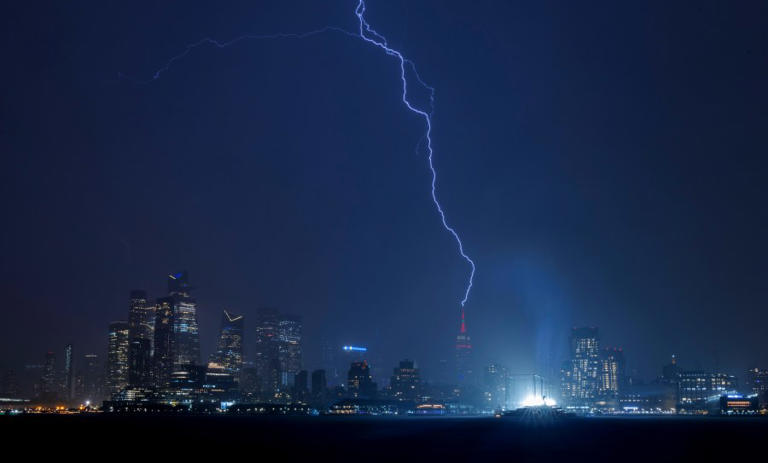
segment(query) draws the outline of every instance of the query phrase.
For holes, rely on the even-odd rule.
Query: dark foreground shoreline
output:
[[[25,415],[0,417],[0,430],[6,451],[16,445],[22,445],[41,457],[62,457],[70,453],[96,457],[103,461],[118,457],[151,461],[160,456],[172,457],[175,462],[181,457],[212,457],[222,461],[228,460],[289,462],[301,457],[338,457],[343,461],[412,461],[432,457],[447,461],[474,461],[478,458],[490,458],[495,461],[687,461],[693,456],[706,458],[752,456],[765,454],[768,431],[768,418],[682,417],[639,417],[573,418],[549,422],[503,418],[271,417],[225,416],[174,416],[102,415]]]

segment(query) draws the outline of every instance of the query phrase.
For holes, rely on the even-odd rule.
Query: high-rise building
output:
[[[174,299],[171,297],[165,297],[157,300],[155,316],[153,349],[152,364],[152,378],[154,386],[161,389],[168,387],[171,376],[173,372],[173,365],[175,341],[174,332]]]
[[[213,365],[218,368],[220,368],[232,376],[235,382],[239,381],[243,358],[243,344],[244,320],[243,315],[236,315],[224,310],[223,313],[220,332],[216,350],[209,358],[209,367]]]
[[[294,375],[293,398],[293,402],[307,402],[309,398],[309,391],[308,382],[309,376],[307,370],[302,370]]]
[[[67,401],[72,401],[75,397],[75,375],[74,371],[75,365],[74,366],[73,348],[72,344],[66,344],[64,351],[64,360],[63,383],[63,388],[64,396]]]
[[[272,400],[290,391],[295,376],[302,368],[302,350],[301,346],[302,326],[301,321],[298,317],[279,314],[276,309],[260,309],[255,319],[254,363],[257,373],[261,400]]]
[[[471,340],[466,326],[465,313],[463,306],[461,311],[459,331],[456,338],[455,351],[455,355],[457,379],[460,385],[471,381],[472,373],[472,349]]]
[[[129,337],[131,340],[138,339],[146,339],[150,341],[150,345],[154,338],[155,310],[155,305],[148,302],[147,293],[142,290],[132,290],[129,296],[129,315],[128,319],[129,329]]]
[[[154,339],[155,305],[148,303],[146,292],[142,290],[132,290],[130,294],[128,326],[129,326],[129,384],[134,387],[146,387],[151,385],[152,358],[152,346]]]
[[[757,394],[760,407],[765,408],[768,404],[768,370],[756,368],[752,368],[747,371],[745,379],[745,386],[750,389],[753,394]]]
[[[45,361],[43,365],[40,389],[40,397],[42,401],[47,402],[58,400],[58,390],[56,378],[56,357],[54,352],[49,351],[45,355]]]
[[[415,367],[414,362],[410,360],[403,360],[399,362],[399,366],[393,369],[393,374],[390,381],[391,394],[395,399],[405,401],[416,401],[419,397],[421,390],[421,381],[419,369]]]
[[[279,390],[279,375],[280,365],[278,357],[279,337],[279,328],[278,313],[276,309],[268,308],[261,308],[257,313],[254,325],[254,356],[253,360],[258,384],[258,397],[262,400],[271,400]]]
[[[301,319],[299,317],[290,315],[282,315],[279,321],[279,357],[281,374],[280,383],[282,387],[286,387],[296,374],[302,370],[302,351],[301,347],[302,327]]]
[[[590,406],[598,396],[599,390],[599,380],[601,368],[598,329],[594,327],[573,328],[570,340],[570,359],[563,364],[561,383],[562,398],[567,404],[575,406]]]
[[[77,398],[83,403],[88,402],[95,404],[101,401],[104,397],[103,391],[104,375],[102,366],[99,361],[98,355],[94,353],[83,354],[82,360],[77,365],[78,371],[76,383],[77,383]]]
[[[485,368],[484,375],[483,388],[484,406],[489,409],[494,410],[504,409],[508,408],[510,399],[509,376],[506,369],[502,366],[493,362]]]
[[[189,283],[188,271],[184,271],[174,274],[168,275],[168,283],[169,297],[172,301],[173,315],[173,335],[174,339],[173,360],[173,370],[178,370],[187,365],[201,365],[200,354],[199,332],[197,316],[197,303],[190,295],[192,288]]]
[[[128,366],[129,334],[128,323],[124,321],[116,321],[109,325],[107,357],[107,387],[109,395],[116,394],[121,390],[128,385]]]
[[[325,395],[327,387],[326,371],[322,369],[319,369],[312,372],[311,381],[311,392],[314,398],[321,397]]]
[[[365,360],[360,362],[352,362],[349,369],[347,385],[349,394],[354,398],[366,398],[371,399],[376,397],[377,389],[376,383],[372,379],[370,372],[370,368]]]
[[[623,351],[619,348],[607,348],[602,351],[600,362],[600,369],[599,388],[598,392],[601,397],[614,399],[618,397],[623,388],[625,376],[625,365]]]

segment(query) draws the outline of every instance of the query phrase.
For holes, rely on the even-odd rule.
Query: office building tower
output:
[[[309,376],[307,370],[302,370],[294,375],[293,396],[293,401],[305,403],[309,400],[309,388],[308,384]]]
[[[75,394],[75,375],[74,371],[75,365],[74,366],[73,348],[72,344],[66,344],[64,351],[64,360],[63,383],[63,389],[64,397],[68,402],[74,400]]]
[[[42,401],[47,402],[58,400],[58,390],[56,378],[56,358],[55,353],[50,351],[45,354],[45,360],[43,366],[40,384],[40,397]]]
[[[116,394],[128,385],[128,352],[129,348],[128,327],[128,323],[124,321],[117,321],[109,325],[107,356],[107,390],[110,395]]]
[[[300,372],[302,368],[302,351],[301,347],[302,325],[301,320],[298,316],[282,315],[279,321],[279,349],[278,353],[279,357],[281,372],[281,376],[280,383],[282,387],[286,387],[296,374]]]
[[[311,390],[312,396],[316,398],[324,396],[327,388],[326,371],[322,369],[319,369],[312,372],[311,381]]]
[[[129,295],[129,315],[128,319],[130,340],[141,339],[146,339],[150,341],[150,347],[154,337],[155,311],[155,305],[148,302],[146,291],[140,290],[132,290]]]
[[[461,311],[459,331],[456,338],[455,349],[455,360],[457,380],[459,384],[465,384],[471,382],[472,374],[472,348],[471,341],[466,324],[464,308],[462,307]]]
[[[373,381],[370,373],[370,369],[366,361],[359,362],[352,362],[349,369],[348,374],[347,386],[349,395],[354,398],[361,398],[372,399],[376,397],[377,391],[377,385]]]
[[[392,397],[398,400],[405,401],[415,401],[419,398],[421,390],[421,381],[419,369],[415,367],[414,362],[410,360],[403,360],[399,362],[399,366],[393,369],[393,374],[390,380],[390,386]]]
[[[173,371],[173,365],[175,341],[174,332],[174,299],[171,297],[165,297],[157,300],[155,316],[153,349],[152,364],[152,377],[153,385],[160,389],[168,387],[171,375]]]
[[[217,344],[216,351],[209,358],[209,367],[219,368],[231,375],[235,382],[239,381],[243,358],[243,345],[244,319],[242,315],[236,315],[224,310],[222,317],[220,332]]]
[[[18,379],[15,370],[11,369],[7,369],[2,372],[2,376],[0,378],[0,397],[11,398],[18,398],[20,393]]]
[[[485,368],[483,379],[483,395],[485,408],[489,410],[501,410],[509,407],[509,377],[506,369],[502,366],[493,362]]]
[[[593,327],[573,328],[570,339],[570,359],[563,364],[561,383],[562,398],[567,404],[575,406],[591,406],[598,396],[599,390],[599,381],[601,368],[598,329]]]
[[[747,371],[745,379],[745,385],[752,393],[757,395],[760,407],[765,409],[768,404],[768,370],[756,368],[752,368]]]
[[[625,378],[625,365],[623,351],[619,348],[607,348],[602,351],[600,362],[601,363],[599,385],[599,394],[602,398],[611,399],[617,398],[622,390]]]
[[[278,313],[276,309],[268,308],[261,308],[257,313],[254,325],[254,356],[253,361],[258,383],[258,392],[260,400],[272,400],[279,389],[279,374],[280,366],[278,357],[279,333]]]
[[[295,375],[302,370],[302,326],[300,318],[293,316],[279,314],[276,309],[259,309],[254,323],[255,333],[254,365],[257,370],[261,400],[272,400],[284,393],[290,392]]]
[[[84,354],[81,360],[77,365],[78,372],[77,377],[77,398],[83,403],[88,402],[92,404],[98,404],[104,397],[103,387],[104,381],[104,371],[100,362],[97,354],[93,353]]]
[[[147,387],[151,385],[152,367],[151,359],[152,355],[152,346],[154,339],[155,305],[148,302],[146,292],[141,290],[134,290],[130,292],[128,325],[129,329],[129,384],[133,387]]]
[[[192,288],[189,283],[188,272],[184,271],[174,274],[168,275],[168,281],[169,299],[171,299],[173,314],[173,336],[174,340],[173,353],[173,369],[178,370],[187,365],[201,365],[200,354],[199,332],[197,316],[197,303],[190,295]]]
[[[680,369],[677,364],[677,360],[674,354],[671,357],[671,362],[668,364],[663,366],[662,370],[662,374],[661,381],[668,384],[676,384],[678,380]]]

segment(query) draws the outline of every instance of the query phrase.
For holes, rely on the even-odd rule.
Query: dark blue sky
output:
[[[246,41],[226,49],[201,46],[149,85],[138,85],[188,44],[206,36],[226,41],[243,33],[303,32],[329,25],[355,29],[354,2],[275,2],[194,5],[184,2],[106,4],[102,2],[17,2],[0,6],[3,66],[0,76],[0,141],[2,188],[0,349],[4,364],[39,361],[45,351],[72,342],[81,350],[105,350],[107,322],[126,317],[128,290],[142,287],[161,297],[166,273],[187,268],[197,289],[204,353],[212,347],[223,307],[250,315],[266,304],[305,317],[306,355],[311,368],[321,338],[370,345],[390,364],[403,357],[415,358],[428,372],[450,355],[467,269],[431,204],[426,157],[416,152],[424,122],[401,105],[397,61],[365,43],[333,32],[303,40]],[[505,363],[517,372],[551,368],[563,358],[570,325],[599,325],[605,344],[624,347],[629,368],[650,379],[673,352],[685,367],[721,368],[736,373],[751,365],[768,366],[768,297],[766,188],[768,137],[768,6],[763,2],[397,2],[369,0],[368,21],[417,64],[422,77],[437,89],[433,136],[441,202],[479,268],[467,312],[479,359]]]

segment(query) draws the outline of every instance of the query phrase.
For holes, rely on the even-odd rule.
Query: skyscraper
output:
[[[41,400],[45,402],[53,401],[58,398],[58,390],[56,382],[56,358],[55,353],[50,351],[45,354],[45,360],[42,371],[40,393],[41,391]]]
[[[472,349],[471,340],[466,327],[465,314],[463,306],[461,310],[460,327],[456,338],[455,351],[455,355],[457,379],[460,384],[469,382],[472,376]]]
[[[280,365],[278,357],[279,337],[279,328],[278,313],[276,309],[268,308],[262,308],[257,313],[255,322],[254,351],[254,367],[256,371],[258,395],[261,400],[268,400],[273,399],[279,388],[279,375]]]
[[[625,371],[624,355],[622,349],[612,348],[614,349],[607,348],[602,351],[600,362],[601,366],[600,370],[599,391],[599,395],[604,398],[617,398],[624,385]]]
[[[264,400],[271,400],[283,392],[290,391],[295,375],[302,370],[302,347],[301,349],[302,326],[300,318],[293,316],[279,314],[277,309],[259,309],[255,323],[255,347],[254,362],[259,380],[260,397]]]
[[[148,303],[146,292],[141,290],[134,290],[130,292],[129,315],[128,321],[129,329],[129,385],[136,387],[145,387],[150,385],[151,379],[151,368],[152,346],[154,338],[155,310],[155,305]]]
[[[116,321],[109,325],[107,357],[107,387],[110,395],[120,392],[124,387],[128,385],[128,366],[129,332],[128,323],[124,321]]]
[[[173,350],[173,370],[179,370],[188,365],[201,365],[200,352],[199,333],[197,317],[197,303],[190,295],[192,288],[189,283],[188,272],[184,271],[174,274],[168,275],[168,284],[169,296],[172,300],[174,349]]]
[[[223,312],[219,337],[216,350],[209,358],[209,364],[215,364],[216,368],[219,368],[231,375],[235,382],[239,380],[243,357],[243,342],[244,320],[243,315],[234,315],[225,310]]]
[[[352,362],[348,374],[348,379],[347,383],[349,394],[354,398],[375,398],[377,390],[376,384],[372,379],[369,367],[366,361],[361,361],[359,362]]]
[[[73,348],[72,344],[66,344],[64,352],[64,364],[63,379],[64,383],[63,386],[64,398],[68,401],[73,401],[75,394],[75,382],[74,365]]]
[[[93,353],[84,354],[77,366],[78,370],[77,381],[77,398],[83,402],[88,401],[95,404],[103,398],[104,371],[99,361],[98,355]]]
[[[393,397],[398,400],[409,401],[413,401],[417,400],[421,391],[421,382],[419,369],[415,367],[414,362],[410,360],[403,360],[399,362],[399,366],[393,369],[393,374],[390,381],[390,388]]]
[[[484,406],[492,410],[504,409],[510,406],[510,397],[509,376],[506,369],[502,366],[493,362],[485,368],[483,382],[483,386]]]
[[[563,364],[561,386],[562,397],[568,404],[578,406],[587,406],[592,404],[597,397],[599,390],[599,376],[601,370],[598,329],[594,327],[584,327],[580,328],[573,328],[570,340],[570,359]]]
[[[286,387],[296,374],[300,372],[302,368],[302,351],[301,347],[302,327],[301,319],[299,317],[290,315],[282,315],[279,321],[279,357],[281,373],[280,383],[282,387]]]
[[[173,309],[174,299],[171,297],[157,299],[155,317],[152,365],[152,373],[154,386],[158,388],[164,388],[168,386],[173,370],[174,349],[175,345],[174,330],[174,313]]]

